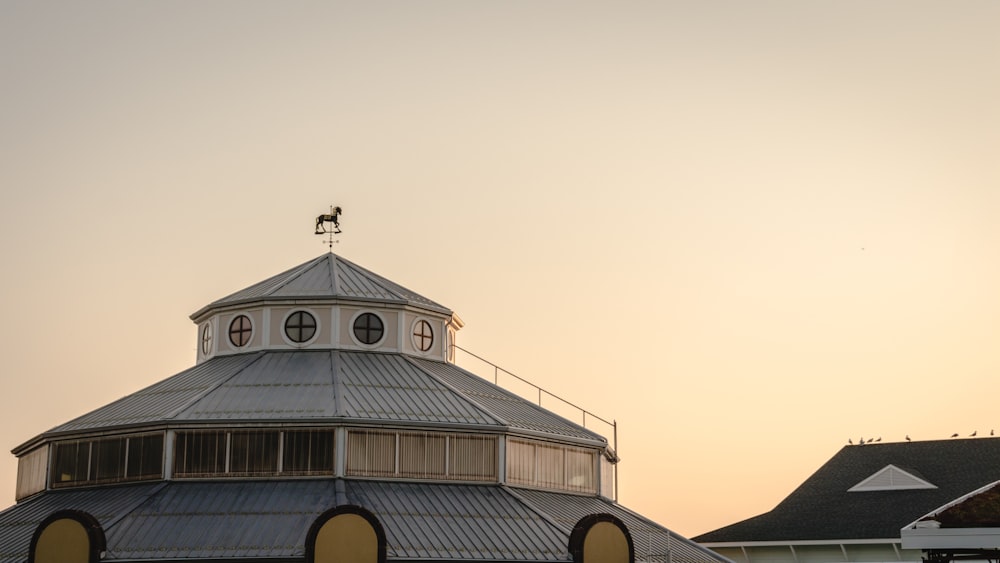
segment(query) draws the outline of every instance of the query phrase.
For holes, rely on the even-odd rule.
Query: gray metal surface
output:
[[[215,301],[191,315],[191,319],[197,319],[212,309],[264,299],[277,300],[320,298],[342,298],[404,303],[447,314],[452,314],[449,309],[402,286],[332,253],[328,253],[239,291]]]
[[[437,376],[396,354],[318,350],[307,351],[261,352],[242,355],[217,357],[53,429],[47,435],[64,433],[134,427],[141,424],[168,424],[180,427],[188,423],[263,422],[396,422],[489,427],[494,432],[507,424],[508,417],[494,415],[475,397],[471,398],[439,380]],[[540,410],[522,399],[511,396],[502,401],[492,401],[491,406],[500,406],[507,412],[522,410],[531,416],[513,416],[512,421],[541,419]],[[546,425],[533,424],[532,428],[549,428],[561,435],[575,435],[575,426],[551,414]]]
[[[533,561],[568,561],[568,535],[499,486],[451,485],[360,481],[349,483],[347,494],[349,502],[369,509],[378,517],[386,532],[389,559],[403,559]]]
[[[341,370],[338,376],[342,385],[344,406],[343,415],[352,418],[391,421],[432,422],[497,426],[502,423],[498,418],[478,407],[466,397],[444,385],[425,371],[420,369],[399,355],[340,352]]]
[[[259,359],[233,374],[225,381],[172,417],[176,421],[215,420],[257,420],[331,418],[337,416],[334,387],[333,351],[311,351],[307,352],[273,352],[260,354]]]
[[[285,481],[183,482],[49,493],[17,505],[0,514],[0,563],[25,561],[32,532],[42,520],[57,510],[71,508],[89,513],[101,523],[107,539],[107,561],[293,558],[304,555],[306,532],[319,515],[337,505],[336,479]],[[386,531],[388,559],[475,561],[568,561],[568,532],[501,486],[347,481],[341,503],[358,505],[372,512]]]
[[[69,491],[50,491],[23,501],[0,513],[0,563],[22,563],[27,560],[31,537],[40,522],[56,511],[70,509],[89,513],[105,526],[116,521],[133,510],[151,495],[164,487],[164,483],[145,484],[115,487],[111,492],[107,488]]]
[[[164,421],[172,418],[203,396],[254,362],[261,354],[250,354],[217,358],[179,373],[169,378],[52,429],[48,433],[71,431],[77,431]]]
[[[453,364],[423,359],[408,359],[414,364],[431,373],[496,416],[504,420],[510,427],[530,431],[554,434],[559,436],[585,439],[607,443],[602,436],[536,405]]]
[[[312,523],[321,513],[335,505],[334,480],[309,480],[302,481],[201,482],[172,483],[106,530],[109,550],[105,560],[196,559],[301,557],[304,553],[305,536]]]
[[[729,562],[730,560],[711,551],[609,500],[597,497],[566,494],[524,489],[511,489],[513,493],[524,500],[530,505],[547,514],[568,533],[582,517],[600,512],[610,514],[621,520],[627,527],[632,537],[637,562],[710,563]]]

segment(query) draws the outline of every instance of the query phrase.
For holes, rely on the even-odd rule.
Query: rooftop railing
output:
[[[616,419],[609,420],[599,416],[551,392],[476,354],[452,343],[452,348],[479,362],[480,370],[484,365],[492,371],[493,383],[520,396],[526,400],[537,401],[538,406],[554,411],[563,411],[567,409],[581,420],[581,424],[584,428],[593,429],[591,425],[596,422],[604,425],[605,430],[611,429],[612,438],[611,447],[614,460],[614,479],[615,497],[617,500],[618,479],[617,463],[618,459],[617,428]],[[501,376],[514,380],[523,386],[521,390],[513,388],[509,385],[501,384]],[[554,409],[552,404],[543,406],[543,397],[547,397],[557,402]],[[483,378],[483,374],[470,365],[465,367]],[[523,391],[524,387],[530,389],[529,394]],[[459,363],[456,354],[455,363]]]

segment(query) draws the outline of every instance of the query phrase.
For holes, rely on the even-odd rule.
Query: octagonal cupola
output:
[[[449,309],[333,253],[328,253],[204,306],[189,317],[198,325],[197,362],[201,363],[214,357],[266,350],[330,349],[390,352],[441,360],[451,360],[456,331],[462,327],[462,321]]]

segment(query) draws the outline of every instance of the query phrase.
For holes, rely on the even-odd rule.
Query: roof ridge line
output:
[[[470,404],[486,416],[497,422],[497,424],[510,428],[511,426],[510,422],[496,414],[480,403],[442,379],[435,374],[416,363],[416,360],[402,353],[403,359],[438,383],[446,388],[451,392]],[[447,365],[454,365],[447,362],[441,362]]]
[[[409,301],[408,297],[389,285],[395,285],[403,289],[407,289],[364,267],[354,263],[339,256],[339,262],[346,266],[362,272],[369,276],[369,281],[376,284],[385,291],[391,294],[397,299],[405,301]],[[407,290],[414,294],[419,295],[414,292]],[[425,297],[424,299],[430,300]]]
[[[332,348],[329,352],[331,382],[333,390],[334,416],[336,417],[347,418],[346,412],[344,412],[344,384],[341,377],[339,377],[339,368],[342,363],[340,357],[340,351]]]
[[[241,366],[233,372],[194,397],[183,405],[175,409],[163,417],[164,420],[173,420],[182,413],[196,404],[240,373],[261,359],[265,354],[263,351],[253,352],[252,360]]]
[[[521,501],[525,506],[537,515],[543,520],[554,526],[558,530],[567,534],[571,534],[572,528],[565,527],[540,508],[533,502],[517,492],[511,486],[504,484],[500,484],[500,489],[506,493]]]
[[[158,494],[172,482],[165,480],[152,489],[149,493],[145,495],[139,500],[132,504],[110,520],[103,527],[106,532],[151,499],[153,497]]]
[[[332,252],[307,262],[296,269],[286,278],[276,285],[270,288],[262,294],[266,297],[269,297],[282,288],[286,286],[303,275],[307,271],[316,265],[321,260],[327,258],[328,254],[333,254]]]
[[[339,257],[331,251],[327,256],[329,257],[328,263],[330,268],[331,286],[331,293],[334,295],[340,295],[339,286],[339,276],[337,272],[337,262]]]

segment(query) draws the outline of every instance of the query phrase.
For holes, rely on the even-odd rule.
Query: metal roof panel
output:
[[[303,556],[306,534],[313,521],[324,511],[335,505],[333,482],[328,480],[304,480],[299,481],[195,482],[174,482],[161,493],[133,511],[107,532],[109,560],[297,557]]]
[[[309,352],[271,352],[262,354],[259,361],[245,367],[177,415],[176,420],[224,420],[330,418],[336,416],[331,351],[314,351]]]
[[[721,556],[676,533],[609,500],[601,497],[575,495],[524,489],[512,489],[516,495],[522,498],[549,516],[569,533],[582,518],[591,514],[604,513],[613,515],[624,523],[632,536],[636,561],[688,563],[711,563],[730,562],[727,558]]]
[[[82,511],[92,515],[105,526],[127,513],[164,486],[162,483],[149,483],[138,485],[118,486],[111,490],[107,488],[95,489],[51,491],[23,501],[0,513],[0,563],[22,563],[27,560],[31,538],[37,526],[52,513],[61,510],[69,509]]]
[[[332,253],[328,253],[215,301],[192,314],[191,318],[196,319],[212,309],[263,299],[351,298],[399,303],[406,303],[451,315],[451,310],[419,294]]]
[[[498,425],[500,421],[436,379],[399,355],[370,353],[340,352],[339,356],[341,369],[337,376],[343,387],[344,416],[353,418],[423,422]]]
[[[56,510],[71,508],[94,515],[105,529],[108,561],[209,559],[302,558],[307,531],[319,515],[343,502],[366,508],[376,516],[386,533],[389,559],[443,559],[473,561],[569,561],[568,538],[575,523],[588,514],[607,512],[624,521],[632,536],[638,561],[659,560],[669,550],[670,560],[680,563],[719,563],[727,560],[607,500],[594,497],[511,489],[497,485],[480,485],[323,479],[297,480],[187,481],[46,492],[0,513],[0,563],[24,562],[32,533],[41,521]],[[337,495],[338,483],[342,483],[345,496]]]
[[[86,430],[168,420],[181,410],[256,360],[260,354],[250,354],[217,358],[197,365],[162,381],[54,428],[49,433]]]
[[[504,420],[510,427],[538,432],[554,434],[560,436],[602,441],[607,442],[602,436],[536,405],[529,401],[453,364],[431,360],[414,358],[409,361],[432,373],[446,383],[489,411],[495,416]]]
[[[497,486],[454,485],[358,481],[348,483],[347,495],[350,502],[369,509],[378,517],[386,531],[389,558],[399,558],[481,560],[563,561],[568,559],[568,535],[527,507],[521,501]]]

